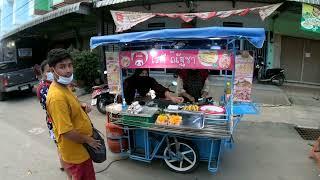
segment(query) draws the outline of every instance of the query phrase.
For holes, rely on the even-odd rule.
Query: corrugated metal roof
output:
[[[320,0],[288,0],[291,1],[300,2],[304,3],[313,4],[320,5]]]
[[[99,8],[100,7],[107,6],[111,5],[118,4],[122,3],[136,1],[134,0],[102,0],[104,1],[99,1],[95,3],[95,7]]]
[[[14,29],[6,33],[2,36],[1,35],[1,39],[4,39],[14,34],[24,30],[31,27],[50,20],[55,18],[60,17],[64,15],[72,13],[89,14],[89,7],[87,6],[81,6],[82,3],[87,3],[88,5],[88,2],[80,2],[78,3],[77,3],[65,6],[58,9],[50,12],[46,14],[40,16],[26,23],[21,25]]]

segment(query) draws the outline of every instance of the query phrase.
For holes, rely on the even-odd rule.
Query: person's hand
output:
[[[171,92],[167,91],[166,91],[165,95],[166,99],[167,99],[173,102],[178,104],[183,102],[185,100],[181,97],[178,97],[172,94]]]
[[[191,96],[187,98],[193,103],[195,103],[195,98]]]
[[[86,140],[86,144],[87,144],[93,148],[97,150],[98,149],[101,147],[101,144],[99,140],[95,140],[94,138],[88,136]]]
[[[86,113],[90,113],[92,110],[92,106],[85,103],[82,103],[81,106]]]
[[[207,98],[208,96],[208,92],[204,91],[202,94],[202,98]]]
[[[177,97],[173,96],[175,97],[171,97],[171,101],[178,104],[181,103],[183,103],[184,99],[181,97]]]

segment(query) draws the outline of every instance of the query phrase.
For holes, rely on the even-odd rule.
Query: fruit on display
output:
[[[156,124],[161,125],[167,125],[167,123],[168,125],[169,115],[165,114],[162,114],[158,115],[158,116],[156,120]]]
[[[158,115],[158,116],[156,120],[156,124],[159,125],[163,125],[176,126],[180,126],[182,122],[182,116],[178,115],[162,114]]]
[[[182,121],[182,116],[178,115],[170,115],[169,118],[168,125],[179,126],[181,125]]]
[[[185,106],[184,105],[183,110],[188,111],[199,111],[200,109],[201,108],[197,105],[187,105],[189,106]]]

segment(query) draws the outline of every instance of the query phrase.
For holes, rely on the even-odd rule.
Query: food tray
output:
[[[137,114],[132,114],[128,113],[125,111],[122,112],[122,117],[121,119],[123,124],[125,125],[139,127],[151,127],[155,122],[156,114],[158,110],[158,108],[143,107],[143,111],[141,113]]]
[[[165,110],[165,113],[173,114],[177,114],[181,116],[182,116],[182,123],[180,126],[176,126],[164,125],[155,124],[155,126],[162,127],[170,127],[174,128],[175,127],[189,129],[200,129],[204,128],[204,115],[203,113],[195,112],[183,111],[169,110]]]

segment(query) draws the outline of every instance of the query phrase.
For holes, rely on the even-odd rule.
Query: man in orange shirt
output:
[[[81,104],[77,98],[67,86],[73,81],[73,68],[72,59],[69,53],[63,49],[53,49],[48,54],[48,63],[54,74],[54,80],[49,89],[47,97],[47,111],[52,120],[54,133],[55,135],[59,151],[64,162],[64,169],[72,176],[72,180],[95,180],[95,174],[92,162],[88,153],[83,144],[88,144],[94,148],[98,148],[101,146],[100,142],[92,138],[92,129],[91,122],[87,114],[91,110],[88,106]]]

